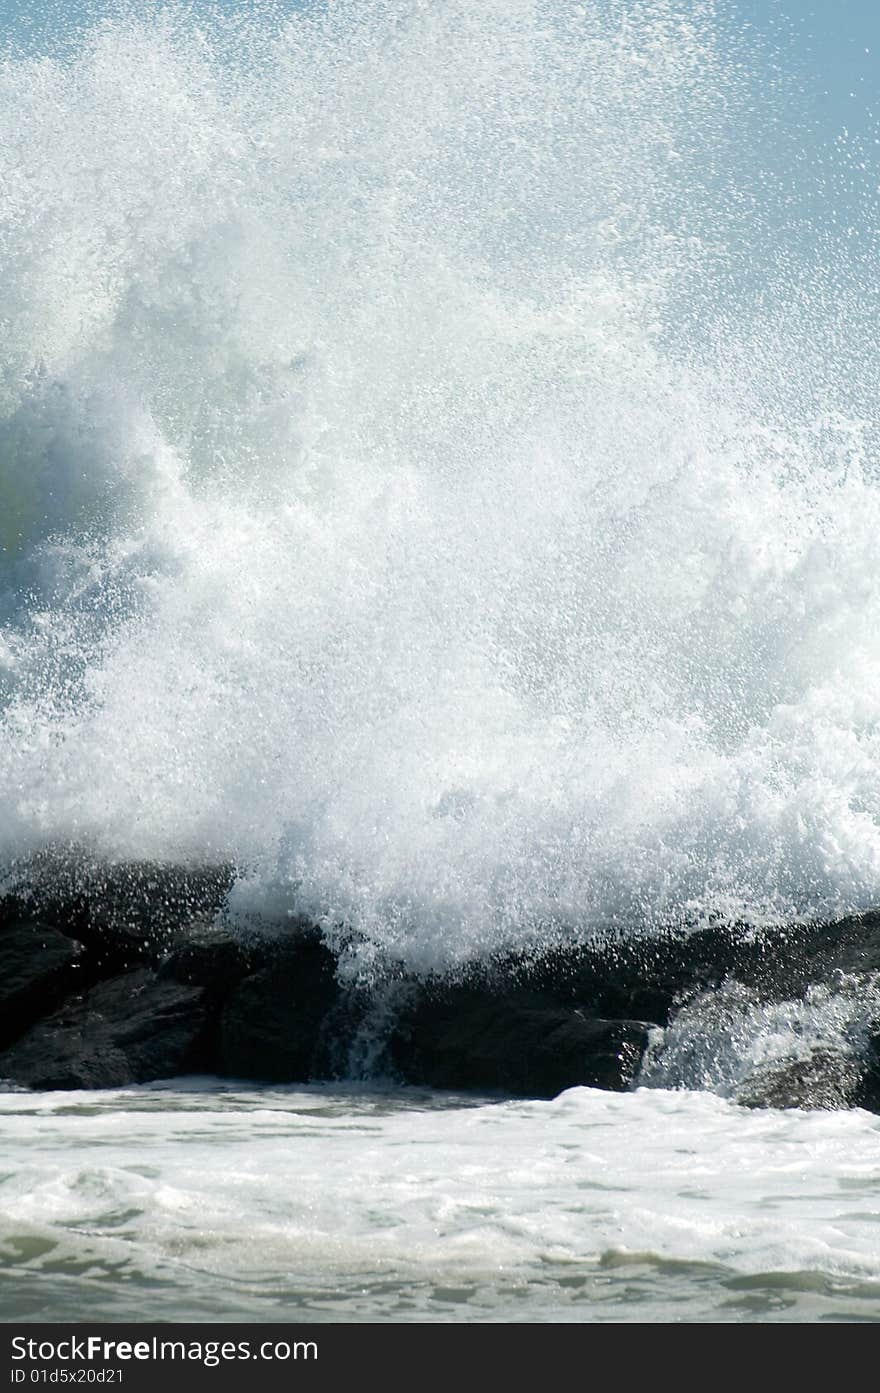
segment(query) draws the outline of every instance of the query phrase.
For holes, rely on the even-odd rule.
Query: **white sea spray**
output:
[[[80,843],[101,857],[233,858],[241,872],[231,903],[240,913],[302,911],[420,969],[573,932],[725,917],[760,922],[876,904],[880,887],[880,501],[876,464],[876,344],[870,255],[825,233],[781,256],[770,234],[775,199],[743,136],[773,116],[723,5],[372,0],[209,24],[185,7],[105,20],[51,56],[7,55],[0,71],[0,411],[0,855],[7,861],[50,843]]]

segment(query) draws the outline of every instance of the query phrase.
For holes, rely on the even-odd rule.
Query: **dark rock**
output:
[[[274,964],[278,979],[287,980],[295,967],[291,960],[296,956],[286,937],[278,934],[243,934],[223,924],[197,924],[190,926],[185,939],[174,947],[158,968],[159,978],[202,988],[208,1013],[203,1050],[211,1071],[224,1072],[224,1008],[228,1000],[246,979],[254,979],[262,971]],[[259,1051],[255,1041],[250,1049],[255,1056]]]
[[[170,978],[186,984],[204,987],[216,998],[225,997],[247,976],[266,963],[273,956],[271,947],[263,941],[247,938],[225,925],[197,923],[190,926],[184,939],[176,944],[159,966],[159,975],[164,979]]]
[[[863,1058],[863,1072],[853,1099],[853,1105],[880,1114],[880,1032],[876,1032],[868,1039]]]
[[[422,998],[398,1023],[389,1042],[389,1056],[404,1081],[442,1088],[500,1091],[521,1096],[551,1097],[573,1086],[587,1086],[620,1091],[631,1085],[648,1042],[649,1025],[640,1021],[591,1018],[578,1009],[562,1008],[528,995],[485,995],[467,991],[433,1000]]]
[[[155,963],[197,927],[210,923],[222,907],[231,884],[231,872],[225,868],[188,868],[130,864],[113,868],[112,874],[91,879],[82,892],[87,903],[87,924],[80,928],[80,936],[89,949],[90,960],[99,976],[112,975],[138,965]]]
[[[142,969],[99,985],[31,1028],[12,1047],[0,1055],[0,1077],[37,1089],[103,1088],[153,1080],[205,1068],[206,1062],[202,1045],[206,1023],[204,992],[201,988],[159,978],[153,970]]]
[[[738,1090],[737,1101],[742,1105],[754,1108],[785,1108],[834,1110],[857,1105],[864,1072],[863,1062],[853,1055],[830,1048],[815,1048],[806,1058],[789,1061],[755,1074]]]
[[[761,986],[770,996],[785,995],[783,978],[788,976],[787,957],[778,941],[751,939],[734,931],[709,928],[688,934],[680,932],[648,937],[636,934],[626,938],[609,936],[590,943],[555,949],[535,961],[511,959],[492,965],[491,974],[497,991],[506,980],[512,988],[525,986],[562,1005],[571,1005],[592,1014],[610,1018],[637,1018],[666,1025],[681,1003],[734,977],[756,987]]]
[[[16,869],[17,891],[7,898],[20,917],[37,918],[85,945],[84,970],[90,983],[142,966],[158,963],[198,923],[210,923],[221,911],[235,875],[231,866],[184,866],[133,862],[99,866],[82,856],[71,853],[67,855],[44,855]]]
[[[813,983],[828,981],[835,972],[855,977],[865,977],[880,972],[880,912],[874,911],[829,924],[814,925],[788,932],[787,943],[794,941],[798,948],[797,973],[794,983],[801,988]]]
[[[273,965],[245,978],[228,998],[221,1016],[219,1053],[222,1070],[231,1076],[281,1082],[302,1082],[330,1076],[327,1029],[339,996],[335,959],[316,934],[300,934],[278,948]]]
[[[3,871],[7,892],[0,901],[0,1065],[7,1076],[39,1086],[74,1087],[147,1080],[197,1068],[248,1078],[296,1082],[377,1069],[414,1083],[546,1097],[577,1084],[626,1089],[638,1070],[651,1022],[666,1027],[686,1003],[738,983],[757,1002],[797,1001],[812,987],[844,975],[850,995],[880,975],[880,911],[835,922],[781,927],[758,934],[721,925],[654,936],[607,934],[536,955],[510,954],[446,979],[414,980],[392,963],[376,987],[340,988],[335,959],[315,929],[295,920],[234,930],[221,917],[233,874],[229,866],[188,867],[134,863],[100,867],[81,853],[47,854]],[[824,1050],[749,1080],[742,1097],[755,1106],[865,1106],[880,1111],[880,1033],[857,1066],[845,1051]]]
[[[609,934],[587,943],[557,947],[538,958],[510,957],[474,970],[473,977],[495,990],[528,988],[561,1005],[574,1005],[587,1013],[609,1018],[638,1018],[666,1025],[682,1003],[731,979],[753,990],[759,1000],[797,999],[812,985],[829,981],[836,971],[862,978],[880,972],[880,912],[851,917],[840,922],[785,926],[754,933],[742,927],[712,926],[689,932],[670,932],[650,937],[634,933],[625,937]]]
[[[65,997],[77,989],[80,945],[51,927],[42,924],[12,921],[0,929],[0,1049],[18,1037],[31,1023],[55,1009]]]

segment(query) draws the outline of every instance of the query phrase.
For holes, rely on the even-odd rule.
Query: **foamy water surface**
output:
[[[865,1113],[750,1112],[707,1094],[642,1091],[620,1096],[578,1088],[549,1103],[327,1089],[267,1089],[183,1080],[165,1086],[90,1094],[1,1094],[5,1166],[0,1188],[0,1291],[5,1319],[169,1319],[271,1321],[394,1320],[487,1321],[880,1320],[880,1120]]]
[[[355,947],[355,971],[391,956],[417,971],[602,929],[831,915],[880,903],[880,482],[877,464],[877,146],[842,133],[816,163],[797,151],[798,83],[723,1],[342,0],[291,7],[104,7],[102,21],[1,55],[0,116],[0,883],[15,879],[35,851],[74,846],[88,858],[234,863],[233,916],[306,914]],[[876,1319],[880,1313],[878,1120],[863,1113],[748,1112],[732,1101],[751,1070],[821,1048],[857,1051],[876,1024],[875,996],[838,982],[793,1003],[764,1004],[736,991],[688,1010],[651,1055],[646,1082],[710,1092],[569,1093],[551,1103],[188,1083],[77,1096],[1,1094],[0,1270],[5,1318],[466,1319]]]

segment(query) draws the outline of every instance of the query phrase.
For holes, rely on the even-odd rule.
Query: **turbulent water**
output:
[[[200,25],[184,11],[107,21],[49,54],[9,55],[0,76],[2,634],[1,853],[6,859],[50,841],[77,841],[105,856],[230,857],[242,868],[236,903],[294,907],[356,929],[418,966],[590,925],[740,914],[753,921],[874,903],[880,896],[880,495],[875,468],[876,353],[871,247],[835,228],[818,196],[792,211],[790,190],[760,162],[780,94],[762,90],[730,17],[701,4],[386,2]],[[857,173],[858,149],[838,161]]]
[[[744,1112],[708,1094],[650,1092],[621,1097],[578,1088],[551,1102],[486,1102],[443,1096],[194,1087],[183,1081],[170,1088],[76,1095],[8,1095],[2,1099],[5,1171],[0,1187],[0,1293],[8,1319],[158,1319],[320,1321],[880,1320],[880,1256],[877,1245],[880,1120],[863,1113]]]
[[[610,0],[341,0],[341,4],[127,12],[4,53],[0,81],[0,872],[53,845],[101,859],[231,860],[234,914],[301,912],[358,943],[361,969],[389,954],[417,971],[602,929],[824,916],[880,904],[880,476],[877,466],[876,150],[842,138],[812,162],[791,140],[798,85],[720,3]],[[150,1093],[78,1101],[2,1099],[20,1166],[3,1182],[3,1251],[18,1284],[14,1310],[160,1311],[170,1295],[195,1313],[298,1308],[350,1315],[517,1317],[594,1309],[617,1319],[649,1289],[658,1310],[858,1312],[880,1292],[869,1156],[877,1126],[865,1117],[750,1116],[719,1100],[647,1091],[617,1100],[572,1093],[557,1104],[464,1105],[215,1093]],[[797,1038],[849,1040],[866,1007],[829,992],[769,1014],[735,1000],[684,1023],[649,1067],[647,1081],[735,1093],[740,1059],[783,1056]],[[368,1188],[342,1198],[355,1155]]]

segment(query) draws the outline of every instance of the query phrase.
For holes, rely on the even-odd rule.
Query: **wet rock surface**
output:
[[[47,925],[20,921],[16,917],[0,929],[0,1049],[14,1040],[32,1021],[53,1008],[76,990],[79,983],[80,944]]]
[[[536,993],[498,994],[466,989],[427,994],[403,1012],[392,1033],[389,1050],[397,1072],[408,1082],[455,1089],[497,1090],[520,1096],[551,1097],[568,1088],[580,1085],[623,1091],[632,1084],[648,1041],[649,1026],[646,1022],[589,1017],[580,1009],[555,1005]]]
[[[766,1107],[835,1110],[859,1105],[862,1088],[863,1071],[857,1058],[829,1048],[817,1048],[804,1058],[784,1063],[755,1074],[740,1092],[738,1100],[745,1106],[756,1108]]]
[[[373,1074],[413,1084],[547,1098],[575,1085],[626,1090],[637,1076],[651,1032],[669,1025],[683,1006],[734,981],[762,1001],[787,1001],[843,974],[850,992],[869,991],[880,973],[880,912],[853,917],[835,924],[789,927],[757,935],[715,927],[653,939],[608,936],[585,946],[572,943],[538,959],[512,956],[470,966],[453,977],[415,980],[393,965],[373,985],[345,985],[335,957],[314,927],[300,921],[242,926],[225,922],[222,909],[233,877],[230,867],[118,866],[96,870],[64,864],[13,878],[0,898],[0,1079],[37,1089],[117,1086],[193,1072],[289,1083]],[[819,1049],[751,1078],[741,1100],[752,1106],[880,1108],[880,1022],[860,1056]]]
[[[203,989],[183,986],[172,981],[161,981],[152,969],[142,969],[102,983],[31,1027],[0,1058],[0,1076],[32,1088],[55,1089],[119,1087],[194,1071],[205,1062],[200,1044],[207,1022]]]
[[[339,994],[335,960],[314,934],[303,933],[295,937],[286,950],[277,948],[272,962],[260,971],[243,978],[225,1000],[219,1022],[218,1071],[233,1076],[280,1082],[325,1079],[332,1076],[325,1039]]]

